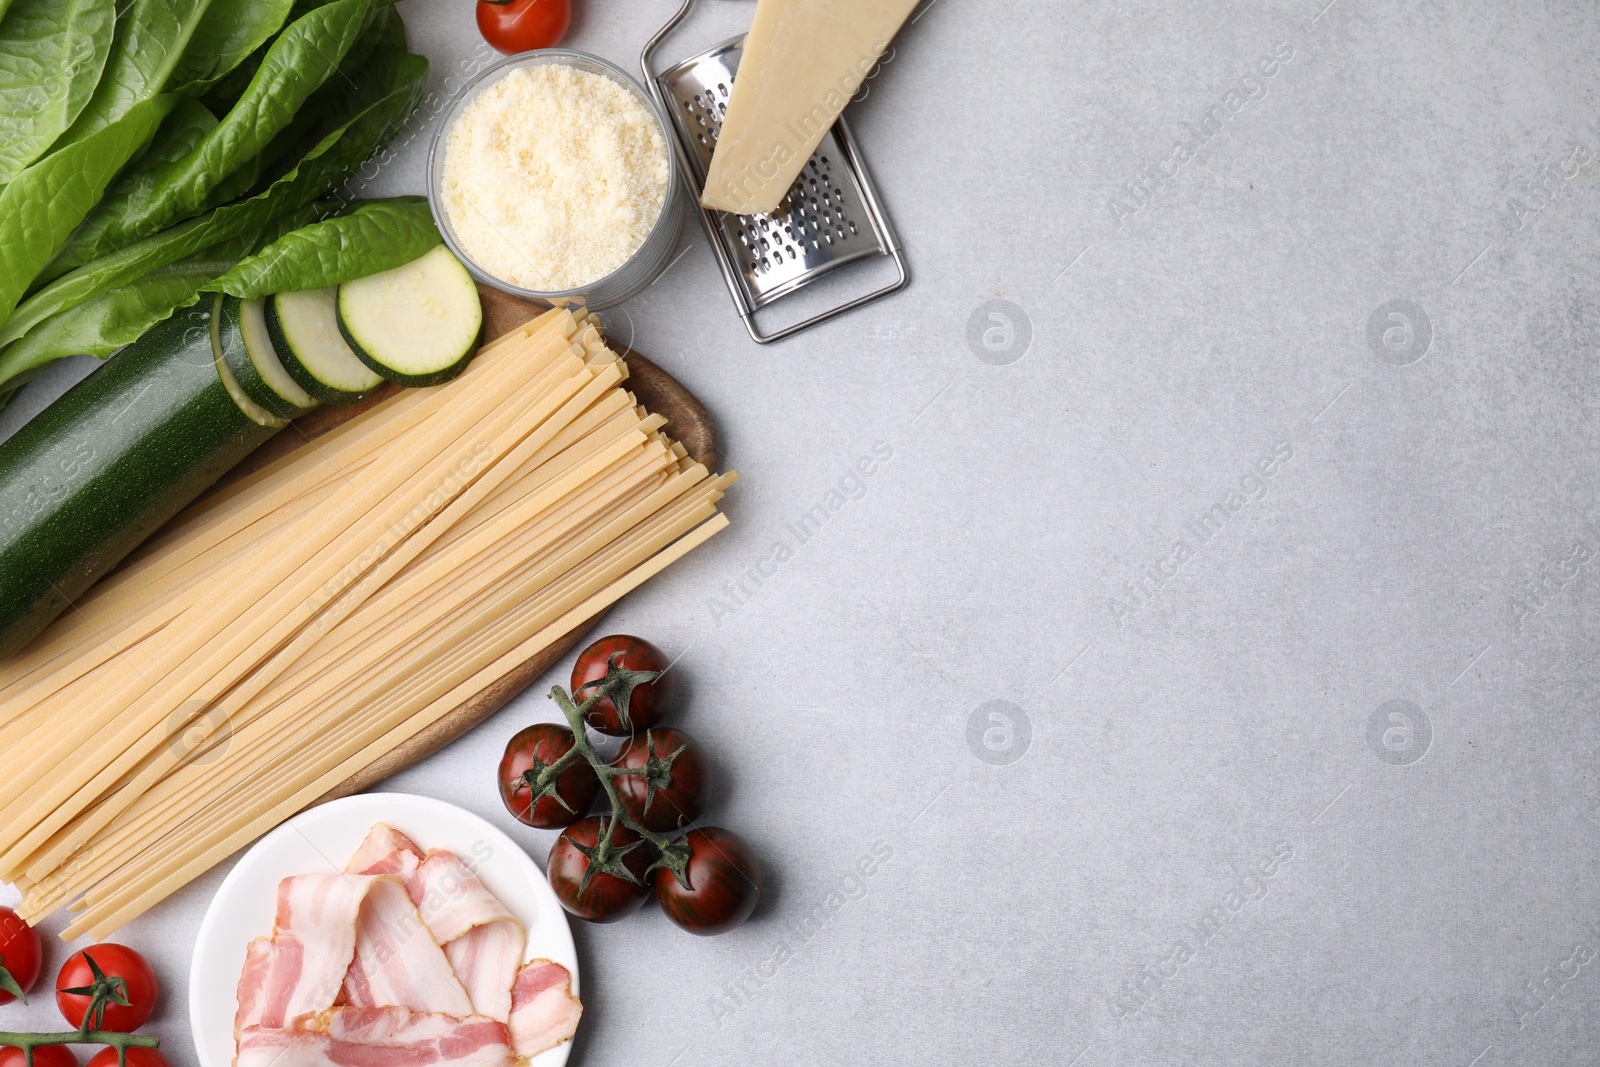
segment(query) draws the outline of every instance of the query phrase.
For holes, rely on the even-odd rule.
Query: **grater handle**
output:
[[[695,206],[721,272],[749,333],[759,343],[776,340],[777,336],[767,337],[760,334],[753,322],[753,311],[740,290],[737,271],[730,259],[727,250],[718,239],[708,210],[701,207],[695,194]],[[654,55],[664,41],[684,20],[693,8],[695,0],[684,0],[678,10],[644,45],[640,54],[640,68],[647,89],[663,113],[670,113],[671,109],[653,67]],[[687,176],[693,173],[689,156],[680,138],[672,135],[672,149],[679,162],[682,173]]]
[[[737,271],[730,259],[727,250],[718,239],[708,210],[699,205],[696,192],[695,207],[721,272],[749,333],[759,344],[778,338],[761,336],[752,322],[753,311],[740,290]],[[671,109],[652,65],[654,54],[663,42],[687,17],[694,5],[694,0],[684,0],[677,12],[645,43],[640,54],[640,66],[645,86],[663,113],[670,113]],[[693,174],[690,158],[680,138],[674,134],[671,138],[673,151],[685,176]]]
[[[653,55],[665,39],[689,14],[694,4],[694,0],[684,0],[676,14],[647,41],[640,53],[640,66],[647,87],[659,104],[665,109],[665,100],[656,82],[652,64]]]

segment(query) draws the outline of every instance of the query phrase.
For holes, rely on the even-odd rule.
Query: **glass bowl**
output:
[[[594,311],[622,303],[647,287],[664,271],[676,246],[683,209],[685,185],[673,147],[666,118],[648,94],[622,69],[594,55],[566,49],[553,48],[527,52],[505,58],[485,68],[463,87],[445,110],[428,155],[428,197],[432,214],[446,244],[476,278],[495,288],[545,306],[584,306]],[[607,77],[627,89],[657,122],[668,164],[668,187],[662,209],[647,238],[626,262],[607,275],[577,288],[562,290],[532,290],[513,284],[480,267],[460,245],[443,205],[442,187],[449,136],[467,106],[484,90],[519,68],[556,64]]]

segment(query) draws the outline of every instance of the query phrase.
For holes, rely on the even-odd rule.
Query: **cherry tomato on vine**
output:
[[[605,820],[596,815],[585,819],[564,830],[551,849],[547,863],[548,879],[562,905],[569,913],[591,922],[606,923],[617,921],[638,909],[649,892],[648,868],[650,864],[649,846],[637,834],[618,824],[607,854],[602,857],[598,851]],[[630,881],[620,873],[625,869],[637,881]]]
[[[761,866],[743,840],[731,831],[716,826],[691,830],[682,840],[689,846],[689,858],[683,874],[688,882],[687,888],[675,873],[663,867],[654,872],[655,891],[662,909],[673,922],[692,934],[713,935],[733,930],[748,918],[758,902],[762,885]]]
[[[569,27],[572,13],[571,0],[479,0],[476,6],[476,19],[478,27],[485,40],[498,51],[507,54],[552,47],[561,41]]]
[[[38,979],[42,964],[42,946],[39,934],[9,908],[0,907],[0,973],[0,1006],[18,999],[19,992],[24,997]]]
[[[565,827],[583,817],[601,791],[600,781],[588,760],[580,755],[571,760],[541,793],[537,787],[537,779],[541,770],[554,764],[574,747],[575,739],[571,729],[556,724],[539,723],[519,731],[508,743],[498,771],[499,791],[508,812],[525,824],[545,829]]]
[[[643,774],[627,774],[614,777],[613,782],[622,806],[636,822],[657,833],[676,831],[692,823],[702,815],[711,793],[712,775],[710,762],[701,746],[685,732],[669,727],[657,727],[629,739],[612,763],[614,767],[642,770]]]
[[[126,1055],[126,1067],[171,1067],[170,1063],[158,1049],[138,1046],[127,1048]],[[89,1059],[86,1067],[118,1067],[117,1049],[108,1046],[103,1048]]]
[[[33,1051],[33,1067],[78,1067],[77,1057],[67,1045],[54,1044],[38,1046]],[[21,1048],[13,1046],[0,1047],[0,1067],[26,1067],[26,1055]],[[138,1067],[130,1054],[129,1061],[130,1067]],[[114,1059],[116,1050],[108,1047],[107,1051],[112,1052]]]
[[[91,1028],[119,1032],[131,1032],[147,1021],[154,1009],[159,993],[159,986],[154,972],[143,956],[124,946],[106,943],[82,950],[69,957],[59,972],[56,984],[56,1001],[61,1014],[71,1026],[80,1028],[93,999],[93,990],[97,983],[95,966],[121,999],[110,998],[103,1000],[103,1017],[91,1021]]]
[[[602,733],[614,736],[626,736],[657,725],[672,707],[676,695],[677,677],[667,669],[671,662],[658,647],[640,638],[627,635],[614,635],[602,638],[584,649],[575,663],[571,677],[572,697],[579,704],[594,693],[594,688],[579,692],[588,683],[599,682],[607,676],[613,656],[617,657],[616,667],[623,671],[666,672],[659,679],[635,686],[627,700],[627,716],[622,716],[610,695],[601,697],[585,714],[587,724]]]

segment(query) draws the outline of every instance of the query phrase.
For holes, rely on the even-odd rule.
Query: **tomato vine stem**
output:
[[[81,1030],[50,1033],[0,1032],[0,1046],[11,1046],[21,1048],[24,1053],[26,1067],[33,1067],[33,1052],[37,1047],[59,1044],[99,1044],[117,1048],[119,1067],[126,1067],[127,1050],[132,1047],[157,1048],[160,1043],[156,1037],[110,1031],[79,1029]]]
[[[550,768],[563,766],[573,754],[581,754],[592,766],[611,805],[612,815],[603,818],[604,829],[596,849],[596,860],[601,867],[606,867],[613,854],[613,840],[617,826],[621,824],[660,851],[660,858],[649,868],[666,867],[687,887],[686,870],[689,853],[687,845],[650,830],[633,818],[622,804],[614,782],[618,776],[646,774],[645,768],[623,768],[614,766],[601,758],[588,738],[584,714],[605,694],[598,692],[578,704],[558,685],[549,694],[568,721],[575,738],[574,746]],[[638,880],[625,866],[617,864],[622,876],[638,885]],[[585,875],[585,886],[596,865],[591,864]],[[657,672],[635,672],[642,674],[653,674]]]

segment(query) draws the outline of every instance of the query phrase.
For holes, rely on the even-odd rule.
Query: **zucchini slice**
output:
[[[240,391],[256,405],[277,417],[290,418],[318,405],[318,400],[304,391],[287,372],[277,355],[266,326],[263,301],[224,296],[214,319],[218,356],[227,373],[223,375],[225,383],[230,376]]]
[[[115,355],[0,444],[0,656],[13,652],[170,518],[276,431],[247,416],[220,378],[211,335],[215,301],[206,299],[177,312]]]
[[[407,265],[339,285],[337,296],[338,323],[342,334],[360,360],[388,380],[407,386],[428,386],[447,381],[461,372],[474,354],[482,327],[482,308],[473,279],[452,253],[442,243]]]
[[[292,421],[286,416],[281,416],[255,403],[243,389],[237,379],[230,370],[228,363],[219,352],[214,349],[215,370],[226,391],[244,415],[257,424],[270,429],[280,429]]]
[[[357,402],[384,384],[385,379],[358,358],[340,332],[336,307],[336,285],[320,289],[276,294],[266,300],[265,322],[268,333],[285,370],[307,394],[325,403],[340,404]]]

